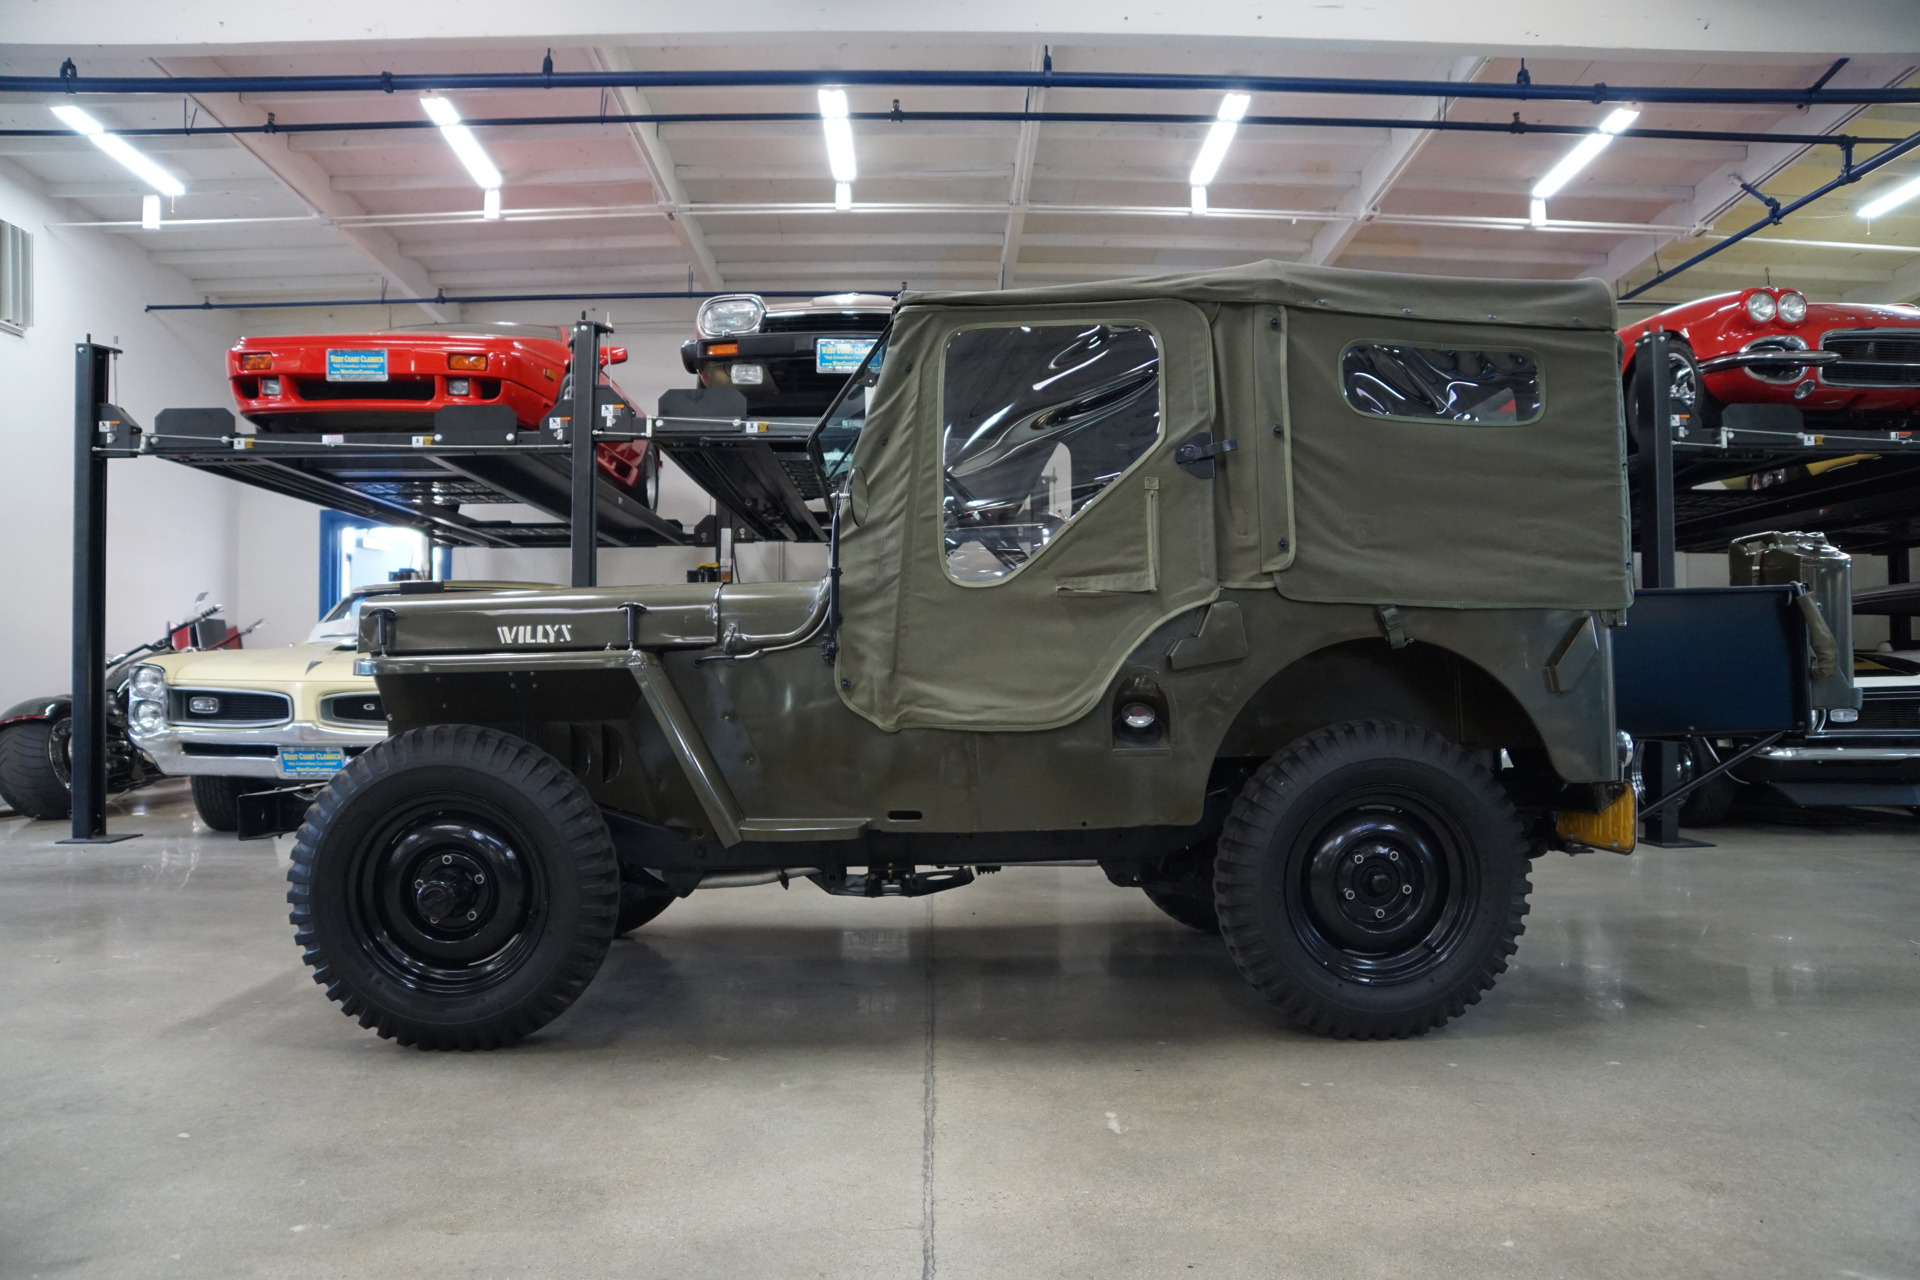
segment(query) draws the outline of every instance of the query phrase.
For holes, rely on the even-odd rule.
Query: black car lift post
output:
[[[570,423],[568,441],[571,451],[570,586],[589,587],[597,585],[596,452],[594,439],[598,409],[600,334],[612,332],[609,326],[583,318],[572,327]]]
[[[62,844],[99,844],[131,839],[134,835],[108,835],[106,824],[106,740],[107,716],[105,680],[107,451],[103,446],[124,442],[130,429],[121,413],[108,403],[111,359],[120,351],[89,340],[76,345],[75,386],[74,519],[70,749],[71,837]]]
[[[1635,376],[1643,380],[1649,409],[1646,436],[1637,442],[1639,475],[1641,585],[1648,589],[1676,586],[1675,513],[1673,446],[1675,409],[1671,395],[1671,336],[1659,329],[1639,340]],[[1712,847],[1709,843],[1683,838],[1679,833],[1679,804],[1665,803],[1680,787],[1680,743],[1652,738],[1642,744],[1641,764],[1646,818],[1640,840],[1657,848]]]

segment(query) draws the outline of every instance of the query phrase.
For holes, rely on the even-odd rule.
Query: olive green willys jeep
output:
[[[1527,907],[1528,859],[1631,808],[1614,727],[1608,633],[1632,599],[1613,301],[1600,282],[1493,282],[1260,265],[1201,274],[1011,292],[903,295],[888,332],[813,435],[812,454],[834,508],[833,569],[825,581],[519,591],[391,601],[362,618],[363,665],[377,677],[394,736],[353,761],[319,796],[297,838],[289,893],[300,944],[328,994],[379,1034],[428,1048],[491,1048],[525,1036],[563,1011],[592,978],[611,941],[699,887],[804,878],[835,894],[914,895],[963,886],[980,870],[1034,863],[1094,864],[1189,927],[1222,934],[1236,966],[1286,1021],[1338,1037],[1404,1037],[1439,1025],[1479,999],[1514,952]]]

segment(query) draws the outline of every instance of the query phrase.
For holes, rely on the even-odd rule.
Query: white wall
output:
[[[229,403],[222,360],[236,328],[230,315],[141,312],[148,298],[180,296],[185,282],[115,235],[47,225],[68,220],[65,210],[43,196],[36,179],[0,160],[0,218],[33,232],[36,267],[35,322],[23,337],[0,331],[0,645],[0,708],[30,696],[67,690],[70,660],[74,344],[87,336],[119,347],[117,402],[145,425],[161,407]],[[109,464],[108,648],[116,650],[149,638],[186,613],[194,595],[207,590],[213,600],[234,606],[238,581],[233,545],[239,485],[160,460],[140,459]]]

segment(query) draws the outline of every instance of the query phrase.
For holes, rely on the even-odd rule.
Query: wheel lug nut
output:
[[[439,923],[439,917],[435,916],[429,916],[429,923],[435,924]]]
[[[467,919],[470,921],[477,919],[477,910],[470,910],[467,914]]]
[[[1350,900],[1354,898],[1356,893],[1350,888],[1343,891],[1346,899]]]
[[[1364,855],[1361,853],[1355,853],[1353,857],[1354,864],[1361,864],[1364,860]]]
[[[1413,890],[1411,885],[1403,885],[1401,890],[1404,895],[1410,895]]]
[[[1384,909],[1376,908],[1374,912],[1376,919],[1383,918],[1385,914]]]
[[[451,854],[443,855],[442,861],[444,864],[450,865],[453,860]]]
[[[425,880],[416,880],[415,885],[416,889],[423,889],[425,886]]]
[[[485,879],[484,873],[476,873],[473,878],[473,882],[476,884],[484,883]]]
[[[1400,860],[1397,851],[1390,851],[1388,856],[1392,860],[1396,862]]]

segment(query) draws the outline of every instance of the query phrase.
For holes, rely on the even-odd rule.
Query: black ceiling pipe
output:
[[[1027,111],[900,111],[848,113],[851,120],[874,122],[1074,122],[1210,126],[1218,118],[1214,114],[1122,112]],[[1512,121],[1407,120],[1396,118],[1249,115],[1239,122],[1247,126],[1301,127],[1582,136],[1595,132],[1592,125],[1565,125]],[[564,125],[755,123],[817,123],[820,117],[815,112],[709,112],[464,118],[469,128],[503,128]],[[279,122],[257,125],[160,126],[103,130],[127,138],[175,136],[405,131],[439,128],[432,120]],[[1829,134],[1797,134],[1738,131],[1627,128],[1614,136],[1631,139],[1844,146],[1897,143],[1900,138]],[[0,137],[81,137],[69,129],[0,128]]]
[[[144,311],[201,311],[378,306],[500,303],[547,301],[599,301],[624,300],[700,299],[750,291],[763,298],[810,298],[821,296],[818,290],[735,290],[721,291],[582,292],[502,295],[447,295],[442,292],[432,297],[391,296],[372,298],[232,303],[146,304]]]
[[[269,76],[93,77],[72,74],[0,77],[0,92],[59,94],[409,93],[442,90],[523,90],[557,88],[707,88],[855,86],[910,86],[956,88],[1021,88],[1242,92],[1586,102],[1594,104],[1621,102],[1709,105],[1861,105],[1920,102],[1920,86],[1892,88],[1711,88],[1688,86],[1610,86],[1606,84],[1490,83],[1422,80],[1201,74],[1031,71],[763,69],[762,70],[678,70],[653,71],[529,72]]]

